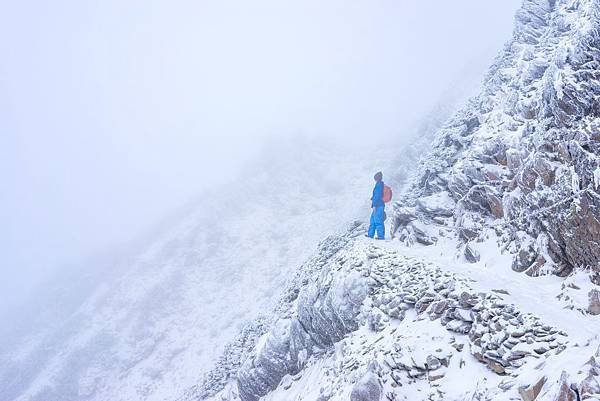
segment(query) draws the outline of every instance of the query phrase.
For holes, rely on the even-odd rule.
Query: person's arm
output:
[[[373,208],[378,206],[379,205],[383,202],[383,184],[382,182],[378,182],[375,186],[373,191],[372,202],[372,206]]]

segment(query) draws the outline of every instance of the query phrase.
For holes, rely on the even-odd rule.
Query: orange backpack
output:
[[[385,185],[384,186],[383,195],[382,199],[384,203],[388,203],[391,201],[392,197],[392,190],[389,186]]]

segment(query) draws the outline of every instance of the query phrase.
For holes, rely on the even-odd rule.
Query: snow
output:
[[[426,197],[421,197],[418,201],[422,206],[425,209],[433,211],[450,211],[455,207],[455,202],[450,197],[447,192],[439,192]]]
[[[481,291],[492,292],[503,290],[509,293],[501,295],[504,300],[538,316],[546,323],[559,327],[568,333],[569,337],[580,343],[584,343],[596,337],[600,331],[600,321],[581,313],[575,313],[565,310],[565,303],[556,297],[563,292],[563,286],[572,282],[578,284],[582,290],[576,290],[577,298],[572,301],[579,309],[584,310],[587,306],[587,291],[594,286],[585,272],[581,272],[569,278],[566,282],[562,278],[551,275],[535,277],[515,273],[511,268],[513,254],[502,252],[498,245],[498,238],[490,230],[488,239],[480,243],[470,243],[481,254],[481,260],[475,264],[464,263],[457,257],[456,240],[451,237],[441,237],[435,245],[406,247],[398,241],[385,242],[382,246],[388,249],[399,251],[404,255],[424,259],[435,263],[443,269],[467,278],[471,284]]]
[[[497,375],[474,358],[472,353],[478,352],[467,336],[450,331],[450,322],[444,328],[439,319],[428,318],[410,308],[402,319],[385,317],[381,329],[370,324],[367,318],[358,330],[351,332],[323,354],[311,357],[306,363],[306,367],[297,374],[285,376],[275,390],[268,393],[262,400],[277,401],[289,400],[318,401],[324,399],[335,401],[348,400],[352,391],[369,377],[371,370],[376,372],[383,387],[383,394],[395,400],[429,399],[436,400],[462,400],[485,395],[489,399],[504,401],[517,399],[519,388],[531,385],[543,376],[547,378],[546,392],[551,392],[565,370],[575,380],[584,380],[582,367],[600,348],[600,323],[577,311],[564,309],[564,305],[556,296],[564,281],[554,276],[534,278],[513,272],[510,268],[510,258],[500,252],[495,238],[491,234],[489,240],[476,245],[482,256],[481,262],[473,264],[462,263],[456,259],[456,240],[447,238],[431,246],[406,246],[397,241],[376,241],[358,239],[348,244],[337,258],[343,261],[364,253],[368,265],[352,262],[335,264],[336,275],[348,274],[348,266],[372,271],[380,268],[384,276],[376,276],[384,282],[393,280],[387,272],[390,266],[397,266],[396,274],[404,274],[394,255],[424,269],[439,268],[443,277],[455,277],[458,292],[470,287],[479,293],[495,294],[500,305],[512,305],[533,315],[527,315],[524,326],[512,329],[517,339],[531,329],[534,315],[540,318],[545,327],[555,327],[565,333],[566,337],[556,340],[566,348],[561,352],[551,352],[552,345],[547,341],[557,335],[533,342],[517,342],[510,352],[529,355],[518,368],[508,376]],[[384,300],[371,292],[363,306],[365,314],[382,312],[376,305]],[[211,400],[237,400],[237,389],[233,382]],[[502,332],[493,335],[483,334],[482,340],[488,342],[503,341]],[[473,318],[461,311],[463,317],[469,321]],[[578,283],[586,280],[574,277]],[[538,351],[547,355],[537,357]],[[399,370],[392,366],[406,367]]]

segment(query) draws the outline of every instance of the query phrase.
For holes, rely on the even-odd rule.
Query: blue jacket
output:
[[[384,189],[384,185],[383,181],[380,181],[375,184],[375,186],[373,190],[373,194],[371,199],[372,201],[372,206],[370,207],[378,207],[385,206],[383,199]]]

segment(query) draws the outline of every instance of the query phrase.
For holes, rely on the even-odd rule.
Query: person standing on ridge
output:
[[[381,240],[385,239],[385,227],[384,223],[385,219],[385,204],[391,200],[391,189],[383,183],[383,172],[378,172],[373,176],[376,182],[371,199],[372,215],[371,213],[370,224],[367,236],[371,238],[375,238],[375,233],[377,233],[377,239]]]

